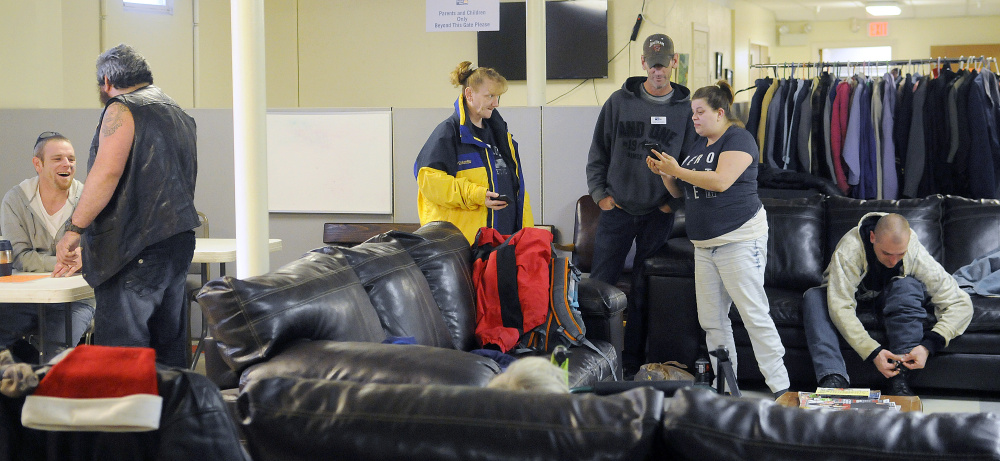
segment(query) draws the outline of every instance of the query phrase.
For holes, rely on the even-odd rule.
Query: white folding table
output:
[[[50,276],[34,280],[19,282],[0,283],[0,303],[38,303],[39,345],[39,359],[42,364],[49,358],[44,355],[46,304],[65,304],[64,309],[66,318],[65,331],[68,347],[72,347],[72,313],[70,307],[70,303],[92,297],[95,293],[80,274],[68,277],[54,278]],[[42,275],[42,274],[14,272],[18,275]]]

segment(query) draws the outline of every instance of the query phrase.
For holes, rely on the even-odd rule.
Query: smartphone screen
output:
[[[658,143],[644,142],[642,144],[642,148],[647,151],[647,155],[655,160],[660,160],[651,150],[655,150],[659,152],[663,152],[662,147]]]

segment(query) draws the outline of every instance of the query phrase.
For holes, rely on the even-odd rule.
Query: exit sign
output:
[[[868,35],[871,37],[883,37],[887,36],[888,32],[888,23],[883,21],[884,22],[870,22],[868,25]]]

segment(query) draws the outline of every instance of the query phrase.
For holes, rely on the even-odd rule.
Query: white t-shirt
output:
[[[41,217],[46,229],[54,240],[59,231],[65,224],[67,220],[71,217],[74,210],[67,199],[64,205],[55,213],[50,216],[45,209],[41,199],[40,194],[36,191],[30,203],[31,208],[37,215]]]

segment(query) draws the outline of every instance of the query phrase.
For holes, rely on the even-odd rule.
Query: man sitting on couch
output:
[[[842,337],[864,360],[873,362],[876,368],[891,381],[889,395],[914,395],[907,381],[908,371],[925,367],[926,360],[965,330],[972,318],[972,304],[969,296],[921,244],[905,218],[897,214],[867,213],[858,225],[841,238],[824,273],[824,285],[806,291],[802,304],[805,332],[819,387],[848,387],[849,381],[838,338]],[[857,315],[859,309],[869,309],[884,330],[889,344],[884,346],[870,336]]]

